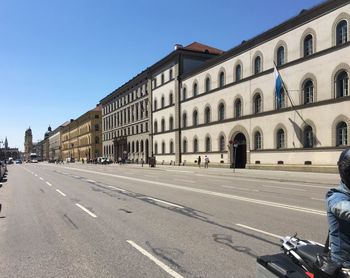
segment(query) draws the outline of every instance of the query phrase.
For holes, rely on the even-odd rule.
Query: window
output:
[[[173,71],[171,68],[169,71],[169,80],[172,80],[173,78]]]
[[[155,98],[154,103],[154,110],[153,108],[154,111],[157,110],[157,100]]]
[[[285,134],[283,129],[279,129],[277,132],[277,136],[276,141],[277,149],[285,148]]]
[[[206,124],[210,123],[211,119],[211,111],[209,107],[206,107],[205,110],[205,122]]]
[[[304,84],[303,90],[304,98],[304,104],[312,103],[313,101],[314,86],[312,80],[307,80]]]
[[[218,111],[219,112],[218,119],[219,121],[223,121],[225,118],[225,107],[223,103],[222,102],[219,106]]]
[[[161,83],[164,84],[164,74],[162,74],[161,77]]]
[[[236,82],[242,79],[242,66],[239,64],[238,64],[235,69],[235,80]]]
[[[183,153],[187,153],[187,141],[185,138],[183,141]]]
[[[198,140],[196,137],[193,142],[193,152],[196,153],[198,152]]]
[[[99,131],[99,126],[100,125],[96,124],[94,126],[95,131]]]
[[[158,125],[156,120],[154,123],[154,133],[157,133],[158,131]]]
[[[155,78],[153,81],[153,88],[156,88],[157,86],[157,80]]]
[[[257,150],[262,149],[262,139],[261,134],[258,130],[256,133],[255,131],[254,138],[254,149]]]
[[[136,141],[136,152],[139,152],[139,141]]]
[[[336,146],[346,146],[348,144],[347,133],[347,124],[344,122],[340,122],[336,127]]]
[[[170,153],[173,154],[174,152],[174,144],[172,140],[170,143]]]
[[[136,152],[135,151],[135,144],[136,143],[132,142],[132,153]]]
[[[183,123],[183,128],[186,128],[187,126],[187,114],[185,113],[183,113],[182,121]]]
[[[225,150],[225,138],[224,136],[220,136],[219,143],[219,150],[220,152],[224,152]]]
[[[140,151],[143,152],[144,152],[144,147],[143,140],[141,140],[140,143]]]
[[[261,57],[259,56],[257,56],[254,61],[254,74],[257,74],[261,72]]]
[[[198,113],[196,109],[193,113],[193,126],[197,126],[198,124]]]
[[[163,118],[161,121],[161,131],[164,132],[165,130],[165,121]]]
[[[155,154],[158,154],[158,145],[159,144],[155,143],[155,148],[154,146]]]
[[[335,83],[336,89],[336,96],[337,98],[347,96],[349,95],[349,80],[348,75],[346,71],[342,71],[337,75],[336,80],[336,85]]]
[[[278,109],[285,108],[286,106],[286,97],[285,99],[286,95],[285,91],[282,87],[280,94],[280,98],[278,98],[280,99],[276,98],[276,108]]]
[[[222,88],[225,84],[225,76],[224,72],[221,72],[219,76],[219,87]]]
[[[162,142],[162,154],[165,154],[165,142]]]
[[[206,93],[210,91],[211,89],[211,84],[210,79],[208,76],[205,81],[205,91]]]
[[[198,94],[198,84],[196,83],[194,83],[193,88],[193,96],[197,96]]]
[[[182,99],[183,101],[187,99],[187,91],[185,86],[183,89],[182,97],[183,95]]]
[[[310,34],[306,36],[304,40],[304,57],[308,56],[313,54],[313,38],[311,34]]]
[[[285,50],[283,46],[280,46],[277,51],[277,66],[280,66],[284,64],[285,62]]]
[[[169,130],[173,130],[174,128],[174,120],[172,116],[171,116],[169,120]]]
[[[165,101],[164,96],[162,96],[161,101],[161,106],[163,109],[165,105]]]
[[[347,21],[345,20],[343,20],[339,22],[336,28],[336,45],[340,45],[346,43],[348,40],[347,36],[348,34],[348,30]]]
[[[303,144],[304,148],[312,148],[313,146],[314,139],[312,127],[308,125],[308,126],[305,127],[303,134]]]
[[[241,99],[237,99],[234,104],[234,114],[235,118],[241,117],[242,115],[242,108]]]
[[[172,105],[173,103],[173,95],[174,94],[170,93],[169,98],[169,105]]]
[[[99,144],[100,141],[98,136],[96,136],[95,139],[95,144]]]
[[[206,152],[210,152],[211,150],[211,141],[210,137],[206,137],[205,142],[205,150]]]
[[[260,94],[256,94],[253,101],[254,105],[254,109],[253,110],[255,114],[262,112],[262,99]]]

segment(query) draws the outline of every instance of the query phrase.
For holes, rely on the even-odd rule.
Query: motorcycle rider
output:
[[[344,268],[350,268],[350,148],[346,148],[340,155],[338,163],[338,167],[341,180],[337,188],[330,189],[326,195],[327,215],[329,230],[329,236],[330,252],[332,261],[342,264]]]

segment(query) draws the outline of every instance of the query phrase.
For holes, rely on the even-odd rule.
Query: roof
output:
[[[207,45],[196,42],[193,42],[182,49],[193,51],[196,52],[200,52],[212,54],[216,54],[216,55],[224,53],[224,51],[213,47],[211,47]]]
[[[95,105],[97,106],[89,111],[90,112],[97,112],[102,111],[102,105]]]

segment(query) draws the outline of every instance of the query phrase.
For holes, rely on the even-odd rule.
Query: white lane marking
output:
[[[184,207],[168,202],[154,198],[150,197],[146,197],[146,199],[154,200],[154,201],[166,204],[172,206],[180,208],[184,208]]]
[[[35,177],[38,177],[37,173],[36,175],[35,173]]]
[[[195,183],[195,181],[182,179],[173,179],[174,181],[178,181],[190,183]]]
[[[173,270],[165,264],[159,260],[151,254],[138,245],[134,242],[130,240],[125,241],[128,243],[136,249],[145,256],[149,258],[151,260],[157,265],[165,271],[170,275],[175,278],[183,278],[183,276],[182,276]]]
[[[58,189],[55,190],[63,196],[65,196],[67,195]]]
[[[86,179],[86,181],[92,183],[96,183],[96,181],[90,179]]]
[[[299,191],[307,191],[303,189],[298,189],[285,187],[275,186],[265,185],[261,185],[262,187],[273,188],[288,190]]]
[[[222,187],[233,189],[244,191],[253,192],[258,192],[260,191],[256,189],[252,189],[240,188],[232,186],[222,185]]]
[[[94,218],[98,217],[93,213],[81,205],[77,203],[76,202],[76,206],[77,206],[84,211]]]
[[[271,233],[258,229],[251,227],[241,224],[236,224],[237,226],[251,230],[267,235],[271,236],[272,237],[279,238],[277,239],[281,239],[283,238],[282,236]]]
[[[126,190],[122,189],[112,186],[108,186],[108,187],[119,191],[126,192],[128,192]]]
[[[256,199],[243,197],[229,194],[206,190],[177,185],[161,182],[153,181],[142,179],[124,176],[114,174],[104,173],[100,173],[100,172],[74,168],[74,170],[84,172],[90,173],[117,178],[145,183],[149,184],[162,186],[170,188],[193,192],[213,196],[242,201],[262,205],[281,208],[295,211],[313,214],[322,216],[326,216],[326,212],[319,210],[309,208],[290,205],[279,203],[272,202]],[[73,167],[68,169],[73,170]]]
[[[164,171],[173,172],[188,173],[195,173],[192,171],[178,170],[166,170]]]
[[[48,182],[45,183],[49,186],[52,186],[52,184]]]
[[[44,179],[41,177],[38,178],[43,181]]]
[[[79,176],[72,176],[75,178],[82,178]]]
[[[325,199],[315,198],[310,198],[313,200],[325,202]]]

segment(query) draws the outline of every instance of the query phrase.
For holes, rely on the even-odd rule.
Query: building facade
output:
[[[58,127],[53,131],[51,133],[49,137],[49,160],[52,161],[60,161],[62,160],[61,145],[61,132],[62,128],[68,124],[69,124],[69,120]]]
[[[25,161],[29,161],[30,157],[30,153],[32,152],[33,146],[32,135],[32,131],[30,127],[25,131],[24,146],[24,159]]]
[[[89,161],[96,160],[101,154],[102,138],[101,117],[101,106],[98,105],[93,109],[87,112],[75,120],[71,120],[66,126],[62,127],[61,134],[61,140],[62,160],[66,160],[65,161],[74,159],[76,161]]]

